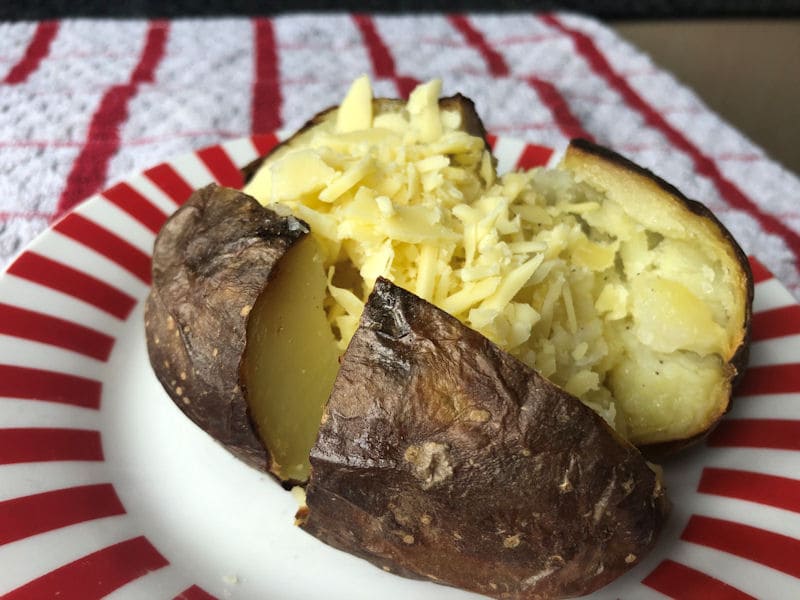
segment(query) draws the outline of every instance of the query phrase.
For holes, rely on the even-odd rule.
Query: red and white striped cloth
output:
[[[166,21],[126,20],[68,20],[0,25],[0,268],[55,219],[86,198],[123,177],[178,154],[232,138],[299,126],[313,113],[340,100],[352,78],[369,72],[380,95],[405,95],[417,82],[442,77],[446,94],[459,91],[473,98],[490,132],[558,148],[570,137],[583,136],[607,145],[660,174],[688,195],[706,203],[732,231],[747,253],[759,258],[795,295],[800,297],[800,181],[708,108],[693,93],[596,20],[574,14],[377,16],[338,14]]]

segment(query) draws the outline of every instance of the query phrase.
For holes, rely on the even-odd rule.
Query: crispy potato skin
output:
[[[566,152],[572,160],[580,164],[590,161],[605,163],[605,168],[616,173],[619,178],[628,180],[631,186],[635,188],[643,187],[643,182],[653,183],[663,194],[664,200],[677,203],[685,208],[689,213],[706,221],[717,238],[724,241],[740,271],[740,285],[745,297],[745,310],[740,329],[741,333],[740,341],[730,356],[726,357],[730,381],[731,392],[728,396],[726,406],[707,425],[706,429],[688,438],[640,446],[640,450],[651,460],[660,461],[704,439],[717,425],[722,418],[731,408],[732,391],[741,379],[747,367],[751,334],[752,306],[754,294],[754,285],[751,267],[746,255],[730,232],[703,203],[687,198],[680,190],[648,170],[609,149],[583,139],[572,139]]]
[[[441,110],[460,111],[463,125],[462,129],[471,135],[482,138],[488,149],[487,133],[472,100],[460,94],[438,100]],[[339,106],[332,106],[318,113],[303,125],[294,135],[277,145],[265,155],[256,159],[241,169],[245,183],[249,182],[264,162],[279,150],[294,143],[297,137],[331,118],[335,118]],[[404,110],[406,102],[400,99],[376,98],[373,101],[373,114],[377,115]]]
[[[147,345],[151,364],[159,381],[178,407],[203,430],[248,464],[264,471],[269,466],[268,456],[248,417],[246,399],[239,385],[239,368],[245,345],[248,312],[267,283],[277,262],[290,247],[308,233],[308,226],[294,217],[283,217],[261,206],[252,198],[238,191],[211,184],[195,193],[164,225],[155,242],[152,265],[152,289],[146,301],[145,318]]]
[[[669,510],[662,483],[635,447],[622,440],[589,408],[446,313],[384,279],[379,279],[364,311],[360,325],[346,352],[311,455],[312,473],[307,490],[307,507],[298,516],[302,528],[326,543],[363,558],[392,573],[444,583],[498,598],[526,600],[584,595],[608,583],[636,564],[654,543]]]

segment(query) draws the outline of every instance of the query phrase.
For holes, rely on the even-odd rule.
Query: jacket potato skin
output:
[[[145,304],[145,326],[149,358],[158,379],[173,401],[193,422],[244,462],[260,470],[268,470],[269,458],[248,417],[246,400],[239,384],[239,369],[245,346],[248,312],[269,280],[271,272],[284,253],[308,233],[308,226],[297,218],[280,216],[239,191],[212,184],[199,190],[165,223],[155,241],[152,263],[152,287]]]
[[[306,505],[297,516],[302,528],[330,545],[366,559],[389,572],[455,586],[500,599],[526,600],[584,595],[608,583],[636,564],[654,543],[669,510],[662,482],[636,448],[623,440],[591,409],[446,313],[384,279],[379,279],[367,304],[358,329],[345,354],[311,456],[312,474],[307,488]]]
[[[301,143],[303,136],[322,124],[335,121],[339,106],[332,106],[318,113],[304,124],[301,128],[290,137],[277,145],[265,155],[254,160],[241,169],[244,182],[248,183],[265,162],[271,161],[281,154],[288,148]],[[441,110],[459,112],[462,119],[462,129],[471,135],[482,138],[488,149],[487,132],[477,112],[473,101],[469,98],[460,94],[439,99],[439,106]],[[373,115],[399,112],[405,109],[406,104],[405,100],[390,98],[374,98],[373,103]]]
[[[746,255],[730,232],[703,203],[690,199],[674,186],[645,168],[607,148],[583,139],[572,139],[561,165],[580,174],[591,182],[597,170],[601,170],[627,187],[652,196],[658,196],[660,201],[677,205],[686,211],[687,218],[698,218],[705,222],[709,236],[719,241],[720,247],[724,247],[732,270],[737,270],[737,286],[743,294],[743,306],[741,322],[738,328],[739,337],[730,354],[724,357],[728,374],[727,386],[719,388],[725,396],[720,403],[720,408],[705,425],[702,429],[684,438],[657,443],[639,445],[640,450],[651,460],[662,460],[705,439],[731,407],[732,391],[741,379],[746,369],[749,357],[754,286],[752,271]]]

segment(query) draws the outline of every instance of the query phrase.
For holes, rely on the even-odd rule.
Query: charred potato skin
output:
[[[686,210],[709,223],[718,238],[726,241],[734,260],[740,269],[740,283],[745,292],[745,314],[740,329],[742,333],[740,342],[727,361],[727,365],[731,387],[731,396],[724,411],[720,412],[704,431],[684,439],[640,446],[640,450],[650,459],[658,461],[663,460],[705,439],[731,408],[732,392],[745,373],[749,358],[754,285],[751,267],[747,256],[729,231],[703,203],[686,197],[680,190],[652,172],[609,149],[584,139],[572,139],[566,152],[579,158],[588,157],[605,161],[610,169],[617,170],[620,177],[637,178],[652,182],[675,202],[683,206]]]
[[[452,96],[439,99],[439,105],[442,110],[457,111],[461,113],[463,124],[463,130],[471,135],[482,138],[487,149],[489,148],[486,130],[475,108],[474,101],[460,94]],[[249,182],[262,165],[275,153],[294,142],[297,137],[322,123],[333,116],[339,106],[332,106],[318,113],[304,124],[300,129],[289,138],[278,144],[265,155],[254,160],[241,169],[245,184]],[[405,101],[400,99],[376,98],[373,102],[373,111],[374,115],[400,111],[405,108]]]
[[[239,191],[212,184],[197,191],[165,224],[156,238],[152,263],[152,288],[145,303],[145,329],[150,362],[159,381],[175,403],[193,422],[244,462],[260,470],[267,470],[270,459],[249,419],[244,391],[239,384],[239,369],[246,342],[247,315],[283,254],[308,233],[308,226],[297,218],[280,216]]]
[[[497,598],[517,600],[577,596],[598,589],[632,567],[654,543],[669,510],[659,477],[649,468],[638,450],[621,439],[589,408],[441,310],[380,278],[362,316],[361,324],[345,354],[311,455],[312,473],[307,490],[307,507],[297,516],[302,528],[330,545],[366,559],[389,572],[455,586]]]

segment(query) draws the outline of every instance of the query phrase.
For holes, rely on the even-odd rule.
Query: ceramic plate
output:
[[[165,162],[97,194],[54,225],[14,261],[0,280],[0,595],[7,599],[76,598],[150,599],[169,598],[328,599],[437,600],[478,598],[471,594],[430,583],[403,579],[328,547],[293,526],[295,502],[276,482],[237,461],[181,414],[159,386],[148,364],[142,323],[143,301],[148,291],[151,247],[161,223],[198,187],[212,181],[238,187],[242,182],[238,169],[276,144],[278,136],[269,135],[231,141]],[[751,365],[734,408],[704,444],[664,466],[674,510],[655,550],[627,575],[592,597],[601,598],[800,598],[800,305],[760,264],[752,262],[757,280]],[[550,149],[497,137],[492,141],[502,169],[543,164],[553,157]]]

